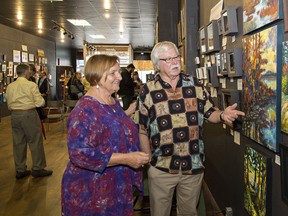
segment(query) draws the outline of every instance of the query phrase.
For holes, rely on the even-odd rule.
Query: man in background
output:
[[[122,71],[121,76],[122,74],[122,79],[120,83],[120,88],[118,92],[118,95],[122,98],[123,106],[123,110],[127,110],[131,103],[132,103],[134,95],[134,89],[137,84],[133,82],[132,75],[135,69],[135,66],[132,64],[130,64]]]
[[[52,175],[53,171],[44,169],[46,166],[46,161],[43,143],[40,120],[35,107],[42,107],[45,103],[45,102],[39,91],[37,84],[28,80],[32,74],[32,68],[27,64],[22,63],[17,66],[16,71],[18,76],[17,80],[8,85],[6,93],[8,107],[11,112],[11,119],[13,142],[13,150],[16,173],[16,179],[21,179],[31,174],[31,170],[27,170],[26,160],[27,150],[27,143],[31,152],[32,160],[32,177],[43,177]]]
[[[44,104],[45,108],[47,105],[47,101],[49,90],[49,84],[48,80],[46,76],[46,72],[45,71],[41,71],[40,75],[40,79],[38,80],[38,84],[39,90],[41,94],[41,95],[44,99],[45,101],[45,106]]]

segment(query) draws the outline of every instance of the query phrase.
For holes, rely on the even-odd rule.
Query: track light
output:
[[[57,23],[53,20],[52,21],[54,24],[53,30],[54,28],[55,30],[63,32],[62,35],[66,35],[73,40],[75,39],[74,35],[72,34],[74,33],[72,33]]]

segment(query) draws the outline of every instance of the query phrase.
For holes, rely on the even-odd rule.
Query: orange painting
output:
[[[266,25],[279,19],[279,0],[269,0],[265,1],[255,0],[243,0],[243,34],[245,34],[249,33]]]

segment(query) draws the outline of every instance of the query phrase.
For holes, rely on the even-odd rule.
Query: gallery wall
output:
[[[37,36],[32,35],[24,32],[17,29],[11,28],[4,25],[0,24],[1,31],[0,38],[0,53],[6,56],[5,62],[1,61],[1,67],[4,63],[6,65],[7,69],[6,71],[1,71],[3,76],[2,85],[4,82],[4,80],[7,75],[8,71],[8,63],[12,61],[13,63],[13,50],[23,51],[22,48],[23,45],[27,47],[27,53],[32,54],[37,58],[39,53],[37,52],[40,50],[44,52],[44,56],[48,63],[42,64],[47,70],[48,77],[50,78],[51,88],[49,98],[54,99],[56,92],[56,65],[72,65],[73,60],[72,55],[76,51],[68,48],[64,48],[60,46],[55,44],[55,42],[49,41]],[[0,117],[2,117],[10,115],[10,111],[7,109],[7,105],[4,98],[5,92],[5,85],[4,86],[3,93],[1,96],[0,109],[1,107]],[[40,65],[39,62],[33,61],[28,61],[28,63],[32,63]]]
[[[258,136],[249,132],[253,129],[244,131],[240,128],[246,120],[246,126],[249,119],[243,118],[235,128],[224,124],[212,124],[206,123],[204,135],[206,160],[205,164],[206,168],[205,175],[205,180],[208,186],[221,210],[225,210],[225,207],[232,207],[233,211],[233,215],[239,216],[252,215],[252,211],[247,204],[247,192],[244,200],[244,195],[247,188],[247,161],[261,158],[264,160],[255,164],[265,164],[265,170],[261,169],[263,176],[261,180],[266,176],[267,180],[260,183],[266,186],[266,202],[262,203],[266,211],[266,215],[272,215],[283,216],[287,214],[288,210],[288,204],[286,200],[281,197],[285,191],[285,187],[281,179],[283,175],[278,159],[284,162],[286,158],[280,157],[280,142],[288,145],[288,135],[281,131],[280,125],[281,117],[281,102],[280,104],[281,92],[282,64],[277,69],[277,93],[275,96],[275,109],[271,112],[277,116],[275,122],[278,131],[271,135],[270,139],[275,139],[275,147],[265,139],[260,139],[263,134]],[[249,36],[243,36],[243,1],[224,0],[224,9],[231,5],[237,7],[237,18],[238,32],[228,37],[226,46],[220,48],[220,52],[225,49],[242,48],[242,39]],[[243,90],[239,89],[239,79],[243,81],[244,72],[242,77],[230,77],[224,76],[226,85],[224,89],[234,89],[238,91],[240,95],[238,103],[240,109],[245,108],[247,102],[242,100],[247,99],[247,91],[243,98]],[[205,0],[200,2],[199,28],[208,24],[211,10],[220,0]],[[261,29],[255,30],[251,34],[263,31],[276,25],[283,26],[283,19],[277,20]],[[274,39],[278,39],[278,46],[283,41],[288,40],[288,33],[278,32]],[[207,61],[204,55],[199,54],[201,62],[199,68],[204,66]],[[217,96],[213,98],[217,104],[221,103],[223,95],[217,93]],[[277,53],[278,62],[282,62],[282,50]],[[255,112],[256,118],[263,119],[264,114]],[[219,87],[215,88],[217,92],[224,90],[220,82]],[[207,83],[208,90],[212,84]],[[270,120],[266,125],[272,124]],[[288,183],[288,179],[286,179],[286,186]],[[261,56],[266,56],[263,52]],[[251,111],[247,109],[247,114]],[[254,167],[250,163],[249,167]],[[259,34],[263,39],[264,36]],[[281,6],[280,10],[284,9]],[[257,129],[253,130],[257,132]]]

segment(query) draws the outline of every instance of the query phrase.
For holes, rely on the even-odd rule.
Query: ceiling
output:
[[[42,37],[51,41],[55,41],[60,46],[78,48],[83,48],[83,43],[96,44],[131,44],[134,49],[149,49],[154,46],[155,38],[156,10],[156,0],[109,0],[110,4],[109,14],[111,18],[105,18],[105,13],[108,11],[104,9],[104,2],[108,0],[64,0],[62,1],[56,0],[1,0],[0,23],[10,27],[19,29],[25,32]],[[68,19],[84,19],[89,22],[92,26],[75,26],[66,20]],[[59,31],[59,26],[68,32],[64,37],[64,42],[61,42],[60,37],[63,32]],[[18,20],[17,17],[18,11],[22,11],[22,25],[17,24]],[[42,34],[38,33],[38,20],[42,20],[43,30]],[[94,39],[89,35],[102,34],[106,39]],[[120,24],[121,20],[123,24],[123,38],[120,37]],[[73,41],[69,36],[74,35]]]

